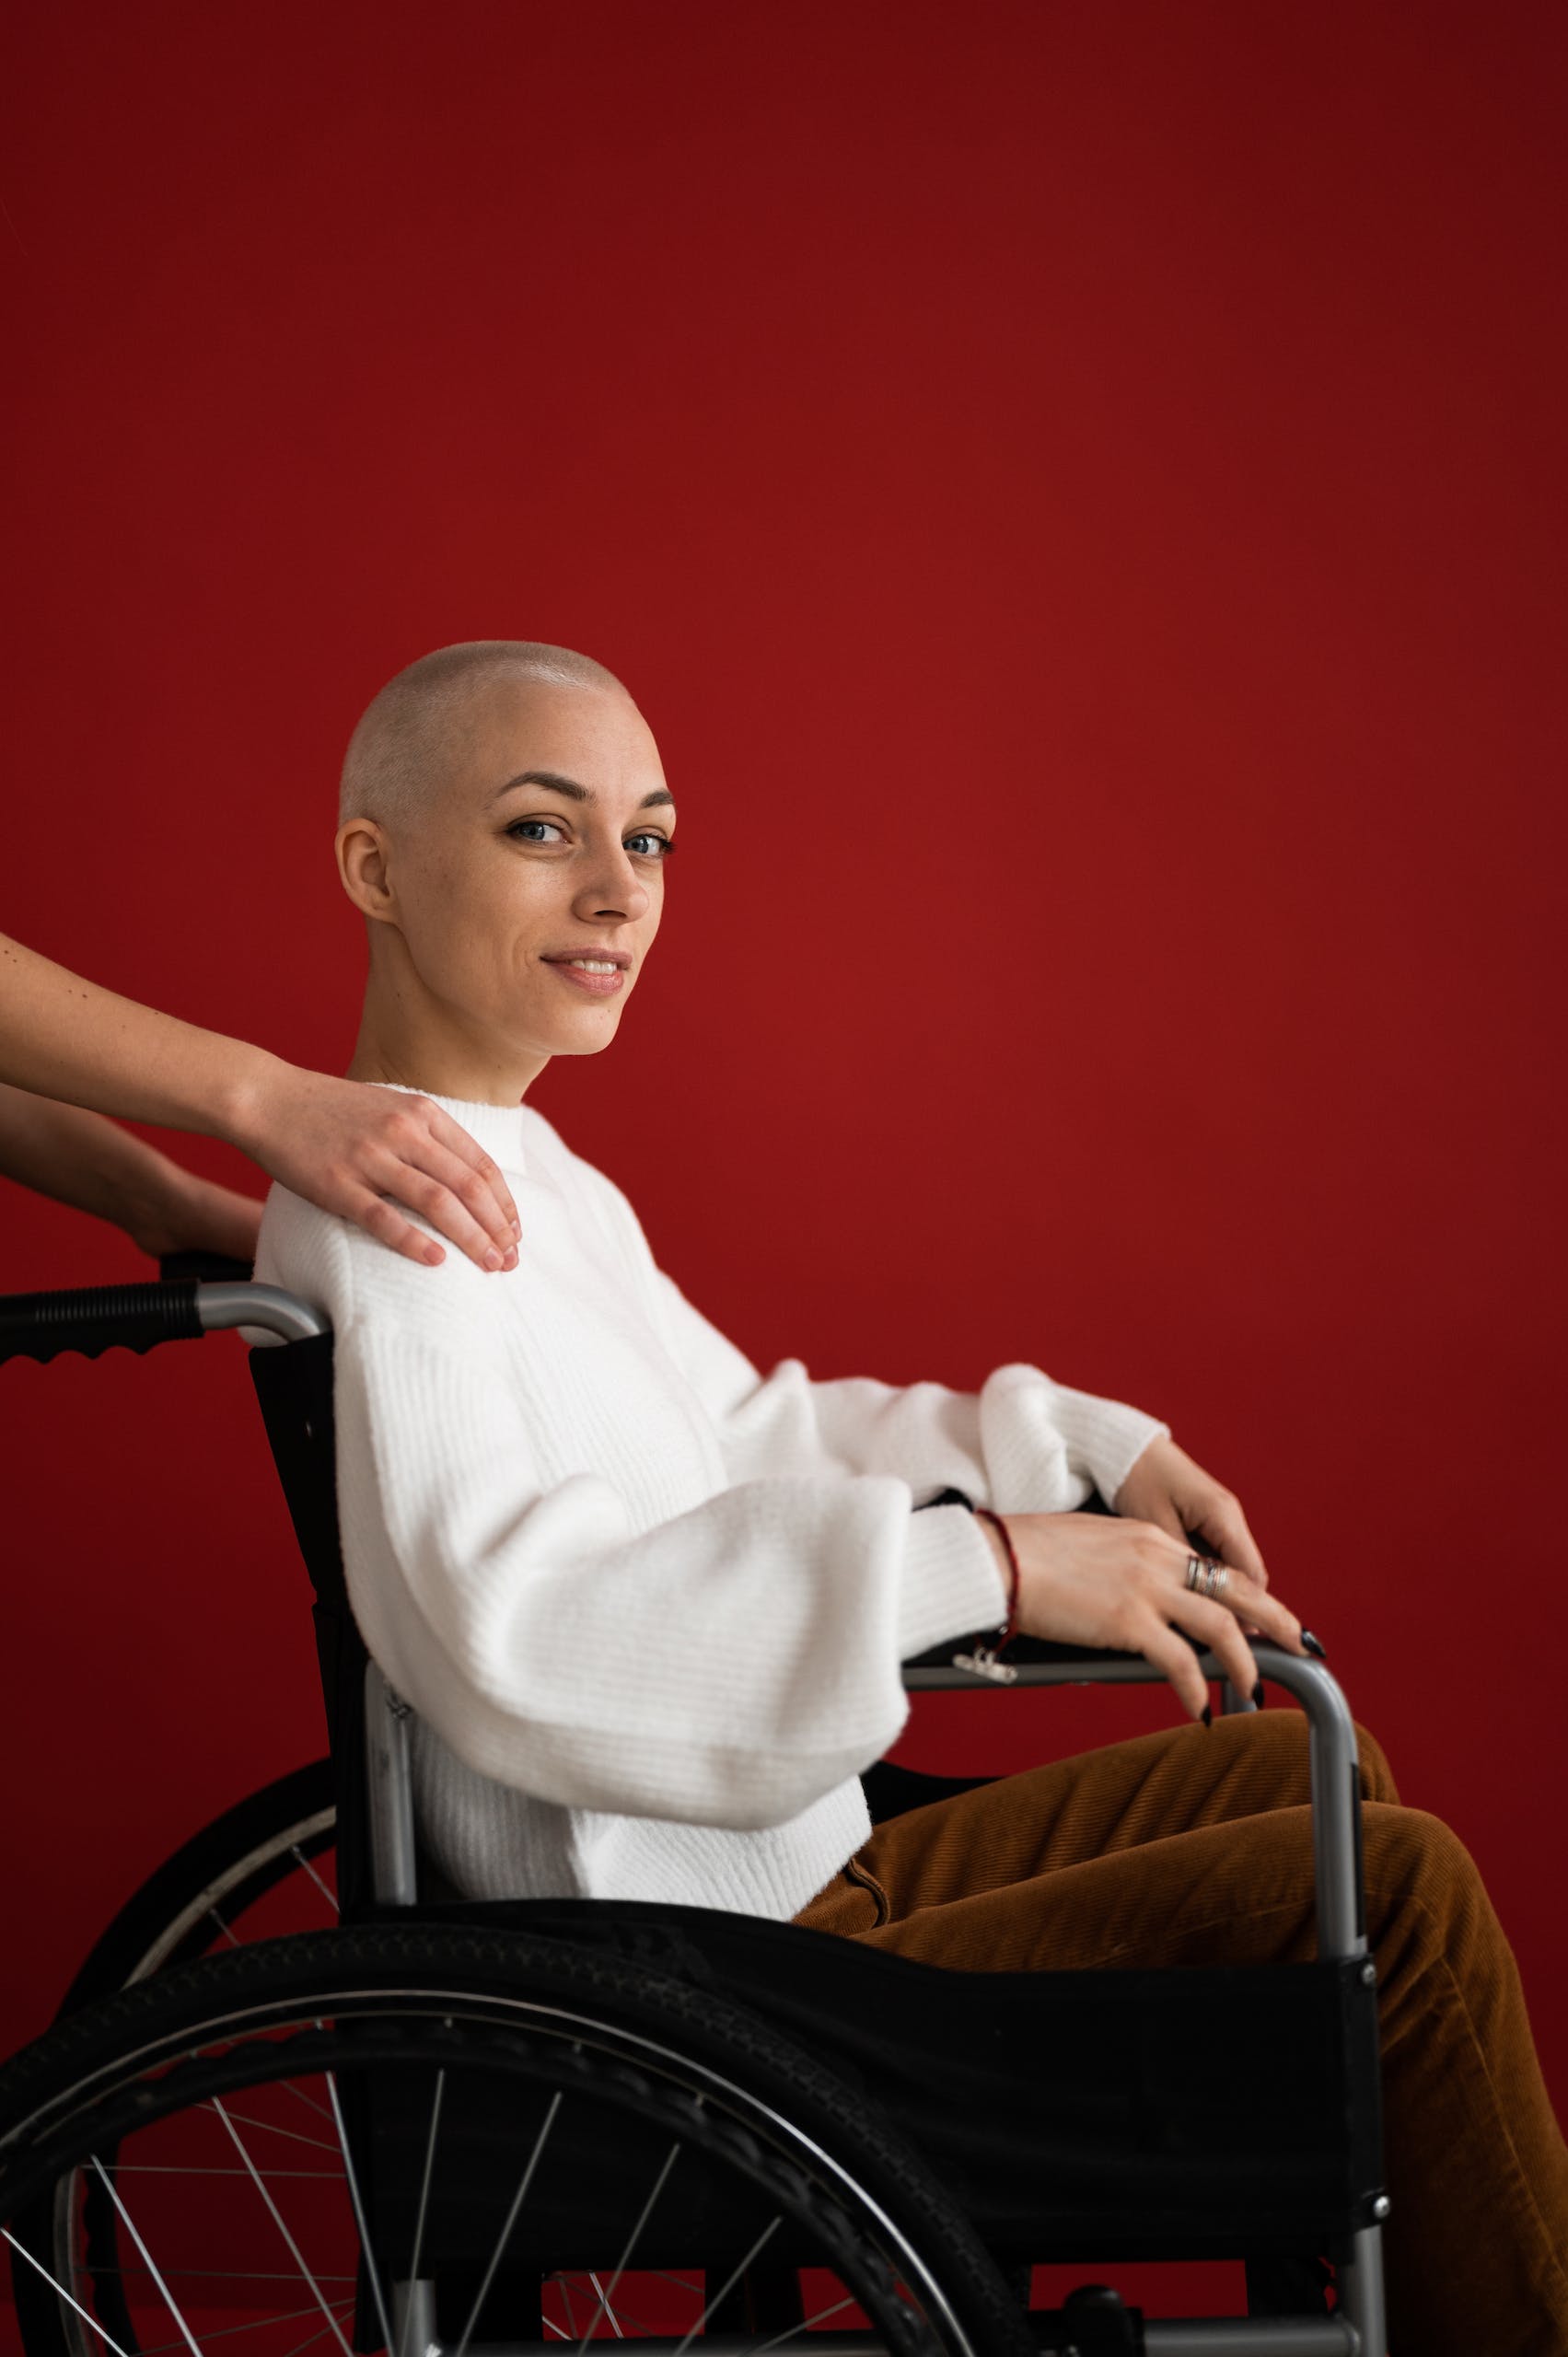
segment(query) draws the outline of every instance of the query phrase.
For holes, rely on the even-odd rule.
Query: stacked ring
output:
[[[1220,1601],[1228,1583],[1229,1570],[1216,1561],[1191,1554],[1187,1562],[1185,1582],[1186,1587],[1211,1600]]]

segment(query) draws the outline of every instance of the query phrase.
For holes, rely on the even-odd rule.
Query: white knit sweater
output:
[[[419,1266],[276,1185],[267,1198],[255,1273],[322,1306],[333,1324],[340,1516],[348,1596],[369,1652],[414,1713],[414,1797],[423,1844],[463,1895],[658,1898],[789,1919],[836,1873],[870,1830],[858,1773],[889,1748],[908,1715],[900,1662],[1002,1620],[1005,1586],[984,1529],[962,1505],[911,1509],[948,1483],[999,1511],[1068,1511],[1097,1487],[1109,1503],[1143,1446],[1169,1427],[1132,1407],[1061,1386],[1029,1364],[998,1367],[975,1395],[928,1381],[900,1388],[865,1376],[815,1382],[796,1357],[761,1375],[657,1267],[629,1200],[532,1109],[435,1099],[489,1151],[512,1184],[522,1228],[517,1269],[485,1274],[452,1247],[439,1268]]]

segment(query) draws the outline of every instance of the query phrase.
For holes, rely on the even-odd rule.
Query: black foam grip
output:
[[[190,1281],[87,1288],[0,1296],[0,1361],[22,1356],[44,1363],[67,1351],[93,1357],[116,1345],[142,1353],[162,1342],[203,1337],[196,1306],[197,1282]]]

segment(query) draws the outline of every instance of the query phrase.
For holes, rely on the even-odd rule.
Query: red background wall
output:
[[[612,1051],[540,1082],[540,1107],[630,1191],[662,1260],[758,1362],[973,1386],[1010,1357],[1148,1408],[1242,1497],[1279,1590],[1315,1626],[1413,1802],[1448,1817],[1476,1852],[1517,1950],[1558,2107],[1568,2110],[1563,1948],[1562,1117],[1563,111],[1568,20],[1551,6],[887,3],[759,5],[86,6],[12,19],[0,256],[15,354],[6,373],[12,535],[2,925],[104,982],[334,1071],[351,1049],[362,951],[330,861],[336,770],[354,717],[392,670],[470,635],[542,636],[590,650],[626,677],[657,732],[684,820],[660,946]],[[6,1517],[4,1887],[14,1910],[0,2044],[34,2033],[107,1912],[196,1822],[319,1746],[306,1602],[236,1341],[0,1373]],[[904,1756],[1002,1767],[1176,1715],[1165,1689],[1137,1698],[925,1704]],[[0,1286],[131,1279],[146,1266],[114,1231],[0,1189]],[[188,1143],[192,1163],[258,1184],[226,1149]]]

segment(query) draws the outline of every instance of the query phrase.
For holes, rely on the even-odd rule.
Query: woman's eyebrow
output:
[[[529,770],[514,776],[499,788],[493,799],[497,799],[516,787],[530,784],[557,792],[580,802],[592,803],[598,798],[593,790],[559,773]],[[634,807],[641,808],[666,804],[673,806],[673,795],[667,789],[661,788],[649,793]]]

